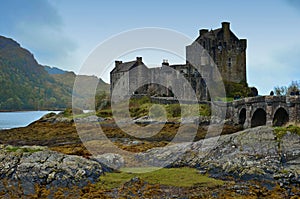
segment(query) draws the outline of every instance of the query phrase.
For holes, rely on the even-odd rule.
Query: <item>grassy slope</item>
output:
[[[201,175],[196,169],[190,168],[164,168],[149,172],[143,173],[131,173],[134,172],[145,172],[145,168],[131,168],[127,168],[118,173],[116,172],[112,173],[108,173],[105,175],[100,177],[100,182],[101,186],[108,189],[119,187],[126,182],[133,178],[138,177],[143,180],[151,184],[158,184],[170,186],[181,187],[188,187],[198,185],[210,187],[214,186],[223,185],[223,181],[214,179],[209,177],[205,175]]]
[[[145,97],[141,99],[131,99],[129,103],[129,110],[131,118],[139,118],[148,115],[151,109],[151,116],[160,118],[160,116],[165,115],[167,119],[172,120],[177,120],[181,117],[202,116],[207,116],[207,117],[211,115],[211,111],[209,105],[201,104],[198,105],[196,104],[187,105],[171,104],[164,105],[151,103],[149,98]],[[112,117],[113,114],[110,106],[105,106],[107,107],[102,108],[97,111],[98,116],[107,118]],[[126,102],[120,103],[114,105],[114,112],[122,116],[122,111],[128,109]],[[125,114],[124,112],[124,116],[126,116]]]

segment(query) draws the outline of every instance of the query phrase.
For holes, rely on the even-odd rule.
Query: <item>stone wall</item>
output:
[[[205,104],[210,105],[214,112],[214,116],[228,120],[235,124],[240,124],[244,126],[244,128],[248,128],[252,127],[252,123],[261,118],[256,118],[256,113],[259,109],[264,112],[266,122],[262,125],[273,126],[275,121],[274,121],[276,113],[281,109],[282,112],[287,114],[288,120],[285,122],[294,123],[300,123],[300,96],[259,96],[257,97],[245,98],[231,102],[213,101],[215,102],[207,101],[201,101],[181,100],[181,104]],[[178,99],[174,98],[166,97],[150,97],[151,103],[166,104],[174,104],[179,103]],[[132,98],[139,99],[148,95],[133,95]],[[277,119],[281,120],[285,120],[284,115],[280,116],[280,113]],[[244,116],[241,114],[245,114]]]

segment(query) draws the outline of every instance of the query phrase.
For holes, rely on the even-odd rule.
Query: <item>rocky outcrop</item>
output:
[[[59,123],[73,123],[74,121],[73,117],[72,116],[68,117],[64,116],[63,112],[62,112],[58,114],[52,112],[50,113],[49,113],[45,115],[38,120],[32,123],[42,122]]]
[[[187,166],[199,168],[201,173],[209,173],[211,176],[226,179],[228,176],[244,180],[256,179],[257,180],[277,180],[282,185],[296,184],[300,185],[300,136],[288,132],[283,138],[279,139],[275,136],[273,128],[263,126],[239,132],[234,134],[221,136],[220,138],[211,138],[193,143],[187,143],[172,145],[168,147],[158,148],[149,150],[145,153],[137,154],[137,160],[152,162],[153,165],[160,165],[164,162],[169,161],[171,156],[173,158],[182,154],[180,159],[175,160],[168,166],[175,167]]]
[[[105,121],[105,118],[97,117],[96,115],[92,115],[84,117],[80,117],[76,118],[73,119],[73,116],[71,112],[69,116],[65,116],[64,113],[65,112],[62,112],[58,114],[52,112],[47,114],[42,117],[37,121],[35,122],[42,122],[59,123],[74,123],[72,122],[81,123],[85,123],[100,122]]]
[[[5,191],[6,189],[4,180],[9,183],[9,186],[21,186],[24,191],[24,194],[29,194],[34,192],[35,185],[43,185],[48,188],[77,186],[82,187],[86,185],[90,182],[92,183],[97,181],[105,168],[96,161],[83,158],[84,157],[76,156],[66,155],[51,151],[43,147],[22,147],[0,146],[0,178],[1,176],[0,190]]]
[[[100,155],[98,155],[93,157],[93,159],[101,164],[103,164],[109,166],[113,169],[119,169],[125,166],[125,162],[122,156],[118,154],[108,153]]]

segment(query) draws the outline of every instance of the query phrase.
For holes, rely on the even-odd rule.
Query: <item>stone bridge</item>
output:
[[[242,125],[246,128],[254,127],[263,125],[272,126],[281,126],[289,122],[292,123],[300,123],[300,96],[257,96],[259,97],[243,98],[245,99],[236,100],[232,102],[226,103],[227,107],[227,112],[226,117],[233,120],[234,122]]]
[[[272,126],[281,126],[287,123],[300,123],[300,96],[296,95],[297,96],[261,96],[245,98],[226,103],[222,102],[213,102],[205,101],[201,102],[195,101],[182,100],[182,103],[187,104],[194,104],[198,103],[203,104],[209,104],[213,103],[217,109],[217,114],[224,114],[224,108],[227,107],[226,118],[234,122],[234,123],[243,125],[244,128],[249,128],[263,125]],[[164,104],[171,104],[178,103],[178,99],[167,97],[166,98],[160,97],[152,97],[150,98],[153,103]],[[135,95],[134,98],[141,98],[146,95]]]

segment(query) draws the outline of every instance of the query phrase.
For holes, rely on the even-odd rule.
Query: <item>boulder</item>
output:
[[[0,190],[5,192],[5,184],[3,184],[4,178],[12,186],[21,186],[24,191],[24,194],[34,193],[35,185],[44,185],[48,188],[67,187],[77,186],[82,187],[90,183],[96,182],[103,173],[106,168],[96,161],[87,159],[79,156],[61,154],[44,148],[32,147],[34,148],[27,147],[26,150],[22,148],[15,150],[16,148],[2,146],[0,149],[0,176],[2,180],[0,184]]]
[[[123,167],[124,167],[125,163],[124,159],[121,155],[112,153],[105,153],[107,154],[98,155],[93,157],[93,159],[99,163],[104,165],[109,168],[112,168],[117,170]]]

